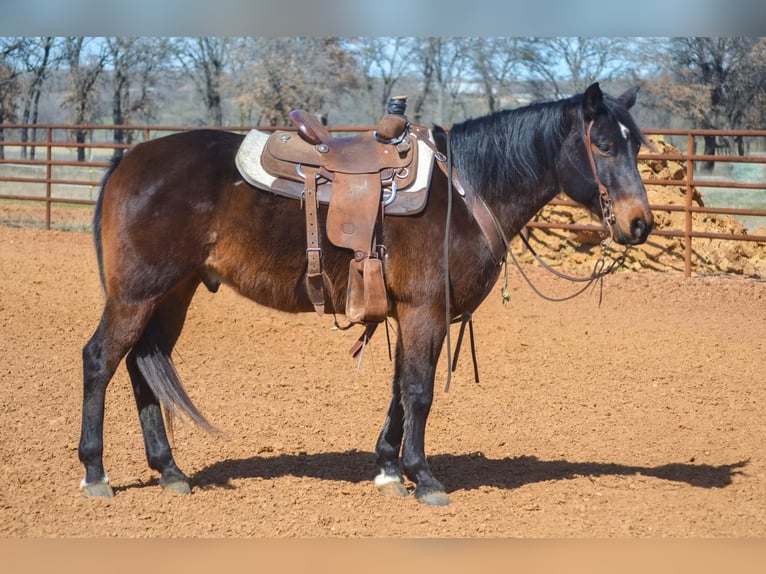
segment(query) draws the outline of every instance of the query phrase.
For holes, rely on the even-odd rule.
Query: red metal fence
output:
[[[190,126],[142,126],[0,125],[0,199],[43,203],[45,208],[45,228],[50,229],[52,208],[57,205],[93,205],[100,181],[115,149],[128,149],[135,143],[170,133],[195,129]],[[766,134],[766,130],[742,130],[738,131],[650,129],[643,131],[647,135],[660,135],[673,140],[675,147],[686,150],[679,153],[641,153],[639,160],[664,160],[682,162],[685,167],[684,179],[644,179],[646,184],[661,186],[686,186],[685,205],[651,205],[654,211],[684,212],[684,229],[657,229],[654,233],[683,239],[685,250],[685,274],[690,277],[692,262],[692,240],[702,238],[766,243],[766,235],[751,234],[743,235],[694,230],[692,215],[696,213],[754,217],[761,223],[757,226],[766,228]],[[757,208],[700,206],[693,204],[693,188],[714,188],[760,194],[762,199]],[[726,154],[714,156],[696,153],[700,143],[708,135],[727,142],[736,137],[747,143],[744,147],[757,150],[743,155]],[[725,165],[746,164],[754,169],[755,177],[743,182],[729,174],[710,178],[700,176],[695,166],[710,161]],[[600,229],[595,226],[531,221],[530,226],[576,231]],[[332,131],[353,132],[370,128],[358,127],[334,127]],[[245,133],[253,127],[234,126],[217,128]],[[113,134],[119,130],[128,143],[114,144]],[[74,135],[76,130],[84,134],[84,142],[78,144]],[[569,202],[558,200],[558,204],[575,205]],[[257,127],[263,131],[275,128]]]

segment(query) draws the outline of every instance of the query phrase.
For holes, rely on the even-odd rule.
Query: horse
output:
[[[376,475],[372,483],[384,496],[413,497],[425,505],[447,505],[451,501],[443,484],[431,472],[425,452],[426,423],[433,400],[435,372],[449,326],[444,316],[458,317],[474,311],[490,292],[500,275],[507,244],[544,205],[561,192],[591,211],[619,245],[644,243],[655,224],[636,162],[640,145],[650,145],[629,112],[636,100],[637,86],[616,97],[603,93],[597,82],[582,93],[558,101],[538,102],[512,110],[503,110],[455,124],[448,130],[433,125],[435,148],[448,159],[452,169],[433,169],[426,208],[414,217],[386,217],[379,240],[385,247],[384,273],[389,315],[396,327],[394,370],[390,403],[375,448]],[[175,465],[162,412],[182,415],[206,429],[213,428],[188,397],[170,358],[181,332],[190,302],[201,283],[214,292],[223,283],[258,304],[291,313],[311,312],[314,308],[307,292],[305,222],[302,203],[258,188],[244,181],[234,162],[243,134],[203,129],[168,135],[141,143],[113,162],[103,179],[94,214],[94,240],[105,303],[97,328],[83,348],[83,389],[82,422],[78,456],[86,471],[80,486],[85,497],[112,497],[114,493],[103,465],[103,432],[106,388],[124,358],[138,410],[148,466],[160,474],[159,485],[175,493],[190,494],[192,481]],[[324,269],[335,288],[329,295],[333,308],[344,309],[350,252],[327,243],[322,246]],[[504,243],[499,254],[490,244],[469,204],[458,193],[467,189],[485,204]],[[447,241],[448,287],[445,283],[443,244]],[[326,221],[327,209],[319,206],[320,228]]]

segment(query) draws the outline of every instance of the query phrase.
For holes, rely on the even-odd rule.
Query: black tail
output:
[[[136,364],[151,390],[169,415],[176,417],[183,415],[206,431],[216,433],[217,429],[209,423],[196,407],[187,394],[181,382],[170,355],[170,346],[158,327],[152,320],[134,350],[136,354]]]
[[[102,242],[101,233],[102,207],[105,190],[107,182],[118,166],[124,154],[119,154],[115,153],[111,160],[111,164],[102,180],[99,194],[97,198],[94,213],[93,223],[92,227],[100,280],[105,291],[105,280],[103,268]]]

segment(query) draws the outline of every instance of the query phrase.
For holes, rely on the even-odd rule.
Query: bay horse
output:
[[[256,303],[290,313],[313,311],[305,280],[307,266],[304,212],[300,202],[246,184],[235,165],[235,155],[244,136],[224,131],[194,130],[141,143],[113,163],[103,180],[94,215],[95,248],[106,301],[100,323],[83,350],[83,408],[78,455],[87,472],[80,486],[86,497],[113,497],[103,462],[103,429],[106,387],[124,357],[136,401],[149,466],[161,475],[160,486],[177,493],[191,493],[190,479],[176,466],[167,437],[162,408],[180,414],[208,429],[212,428],[185,393],[170,356],[183,327],[188,307],[201,282],[214,292],[222,282]],[[455,124],[449,131],[433,127],[434,139],[441,153],[451,156],[453,171],[434,169],[426,208],[416,217],[387,217],[379,240],[385,247],[385,281],[389,302],[388,316],[395,320],[397,330],[392,396],[374,454],[378,472],[373,484],[386,496],[408,496],[404,476],[415,484],[413,495],[421,503],[438,506],[450,503],[444,487],[431,473],[425,452],[425,428],[433,398],[435,371],[448,329],[443,247],[449,210],[449,316],[457,317],[475,310],[495,285],[502,268],[465,201],[457,200],[456,183],[473,190],[486,204],[505,238],[512,238],[559,191],[593,211],[619,244],[642,244],[653,227],[653,217],[636,164],[640,144],[648,144],[629,112],[636,100],[637,86],[614,98],[602,92],[597,82],[577,96],[494,113]],[[324,242],[323,267],[336,288],[331,295],[334,309],[344,309],[349,252]],[[327,209],[319,207],[320,228],[324,225]]]

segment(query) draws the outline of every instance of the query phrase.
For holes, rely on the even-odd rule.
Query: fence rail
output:
[[[751,234],[743,235],[694,230],[692,214],[698,213],[757,218],[762,228],[766,227],[766,130],[698,130],[646,129],[645,135],[659,135],[671,140],[682,153],[640,153],[639,161],[676,161],[684,164],[684,179],[644,179],[645,185],[685,187],[685,205],[652,204],[653,211],[684,212],[684,229],[657,229],[653,233],[684,239],[685,276],[691,276],[693,240],[699,238],[766,243],[766,235]],[[52,205],[94,205],[98,187],[112,155],[118,150],[128,149],[137,143],[171,133],[198,128],[193,126],[36,125],[4,124],[0,126],[0,200],[39,202],[45,204],[45,228],[50,230]],[[762,198],[757,208],[700,206],[693,204],[694,189],[700,187],[725,190],[756,195],[760,190]],[[696,152],[698,145],[704,137],[733,138],[760,146],[760,151],[737,154],[713,155]],[[729,166],[740,164],[755,168],[756,175],[749,181],[742,181],[727,173],[717,173],[714,179],[703,176],[697,167],[706,161]],[[532,221],[529,227],[575,231],[599,231],[598,226]],[[258,126],[223,126],[216,129],[245,133],[254,127],[266,131],[276,128]],[[357,126],[337,126],[330,129],[335,132],[352,133],[370,129]],[[563,200],[554,200],[553,204],[577,207],[575,203]],[[121,134],[123,143],[114,143],[116,134]]]

